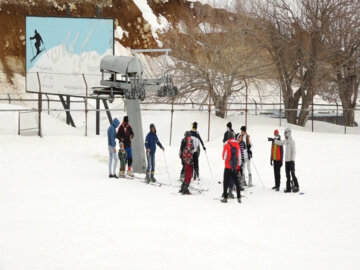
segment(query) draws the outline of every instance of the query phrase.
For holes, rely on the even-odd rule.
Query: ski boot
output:
[[[180,188],[179,193],[183,193],[184,188],[185,186],[185,182],[183,182]]]
[[[150,182],[151,181],[152,182],[156,182],[156,180],[154,176],[154,173],[156,172],[152,171],[151,174]]]
[[[293,191],[290,189],[286,189],[285,188],[284,193],[291,193]]]
[[[239,198],[237,198],[238,203],[241,203],[241,197]]]
[[[109,174],[109,178],[113,178],[113,175],[111,174]]]
[[[128,172],[127,173],[130,177],[134,177],[134,175],[132,171],[132,168],[130,167],[128,167]]]
[[[190,195],[191,194],[188,188],[189,188],[189,184],[188,183],[184,183],[184,186],[182,192],[183,195]]]
[[[118,179],[119,177],[115,174],[113,174],[113,178],[114,178]]]
[[[146,175],[146,179],[145,179],[147,184],[151,183],[150,182],[150,172],[147,172]]]
[[[224,198],[220,201],[223,203],[227,203],[227,198]]]
[[[228,194],[228,198],[230,199],[234,199],[235,198],[231,190]]]
[[[271,188],[273,189],[271,190],[276,190],[278,188],[275,186]]]
[[[241,182],[243,187],[247,186],[246,179],[245,181],[245,177],[244,173],[241,177]]]
[[[295,186],[294,188],[293,186],[292,192],[296,193],[299,192],[299,187]]]

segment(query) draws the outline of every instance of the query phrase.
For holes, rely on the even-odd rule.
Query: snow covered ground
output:
[[[284,126],[280,128],[276,119],[249,117],[249,131],[254,141],[254,161],[258,174],[253,166],[255,188],[248,189],[242,205],[232,200],[225,205],[214,199],[220,197],[223,187],[216,182],[222,180],[223,164],[221,158],[223,134],[227,121],[231,120],[237,131],[244,122],[243,116],[234,116],[226,120],[213,117],[211,124],[211,141],[206,143],[208,157],[211,165],[212,177],[203,150],[200,156],[200,170],[202,186],[211,188],[205,195],[177,196],[178,187],[157,187],[141,183],[137,180],[111,180],[107,178],[107,141],[105,135],[107,120],[103,117],[101,136],[83,137],[83,130],[69,127],[56,118],[44,114],[44,137],[11,135],[17,133],[0,132],[0,269],[221,269],[339,269],[360,269],[358,254],[360,247],[360,195],[359,168],[360,137],[356,135],[347,135],[319,132],[311,133],[305,128],[293,127],[293,136],[297,144],[296,172],[304,195],[277,193],[271,190],[274,182],[272,168],[269,163],[270,144],[266,139],[277,127],[283,134]],[[205,141],[207,137],[207,113],[195,112],[175,112],[173,142],[169,147],[169,113],[143,112],[143,126],[145,135],[150,123],[154,122],[157,127],[159,138],[166,148],[164,156],[160,149],[156,154],[157,168],[157,177],[160,182],[178,184],[177,180],[180,170],[180,162],[177,156],[180,140],[185,130],[190,128],[191,122],[198,121],[200,133]],[[17,118],[8,114],[1,119],[10,122]],[[282,188],[284,188],[285,172],[282,168]],[[167,176],[165,156],[169,168],[170,180]],[[324,124],[325,129],[331,130],[334,125]],[[125,113],[117,113],[121,120]],[[263,190],[260,177],[265,186]]]

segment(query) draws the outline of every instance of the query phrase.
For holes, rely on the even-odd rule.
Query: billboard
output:
[[[65,94],[77,96],[84,96],[86,87],[82,75],[84,73],[88,84],[89,94],[91,87],[98,86],[101,78],[100,67],[100,61],[103,56],[108,55],[113,55],[114,49],[114,24],[113,19],[97,18],[46,17],[26,16],[26,92],[39,92],[39,81],[42,93],[57,94]]]

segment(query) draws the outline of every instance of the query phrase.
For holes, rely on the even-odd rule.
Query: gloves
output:
[[[252,157],[252,152],[249,148],[248,153],[249,159],[253,158]]]
[[[206,151],[206,147],[204,146],[203,145],[203,150]]]
[[[270,141],[274,142],[274,138],[272,138],[268,137],[268,139],[267,137],[268,141]]]

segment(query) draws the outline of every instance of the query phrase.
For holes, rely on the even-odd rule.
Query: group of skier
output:
[[[221,202],[227,203],[228,198],[234,198],[233,191],[235,189],[238,202],[241,203],[241,192],[246,186],[253,187],[251,168],[251,162],[253,155],[253,143],[251,138],[247,131],[246,126],[241,126],[240,133],[236,133],[232,128],[232,123],[229,121],[223,140],[223,150],[222,157],[225,163],[223,178],[223,192]],[[128,116],[125,116],[121,125],[117,118],[114,119],[107,132],[108,136],[109,162],[109,178],[119,178],[116,174],[117,161],[120,160],[120,166],[119,177],[125,177],[125,168],[128,164],[127,173],[128,176],[133,177],[132,166],[132,154],[131,141],[134,136],[134,133],[129,122]],[[283,148],[284,144],[286,148],[285,161],[285,167],[287,180],[285,192],[299,192],[299,185],[295,173],[295,143],[291,135],[291,131],[288,127],[284,132],[285,140],[281,140],[278,129],[274,131],[274,137],[268,138],[272,143],[271,148],[270,163],[274,169],[275,185],[273,189],[278,192],[280,188],[281,172],[281,168],[283,164]],[[206,148],[197,129],[199,123],[193,122],[191,130],[185,132],[180,144],[179,156],[182,166],[180,177],[182,184],[179,192],[182,194],[190,194],[189,188],[191,180],[196,181],[200,181],[199,165],[200,144],[205,152]],[[146,150],[147,164],[145,179],[147,183],[156,182],[155,173],[155,154],[157,146],[165,151],[156,133],[156,128],[154,124],[150,124],[150,130],[146,137],[144,145]],[[116,156],[116,139],[118,139],[120,148]],[[245,170],[247,170],[248,176],[248,183],[245,177]]]
[[[116,171],[118,159],[120,160],[120,166],[119,177],[125,177],[125,173],[126,163],[128,166],[128,170],[127,174],[130,176],[133,176],[132,167],[132,152],[131,141],[134,136],[134,133],[131,126],[129,122],[128,116],[124,116],[123,121],[120,126],[120,121],[115,117],[107,131],[108,140],[109,160],[109,178],[118,178]],[[116,139],[120,140],[119,141],[119,151],[117,156],[116,154]]]
[[[224,144],[222,157],[225,162],[225,166],[223,180],[223,193],[221,202],[226,203],[228,198],[234,198],[232,192],[235,184],[237,198],[239,203],[241,203],[241,192],[244,188],[246,186],[252,187],[253,185],[252,181],[251,166],[252,153],[253,145],[250,136],[247,132],[246,126],[242,126],[239,133],[236,134],[232,128],[232,124],[230,121],[227,125],[227,130],[224,134],[223,143]],[[245,168],[247,169],[248,175],[248,183],[246,182],[245,175]]]

